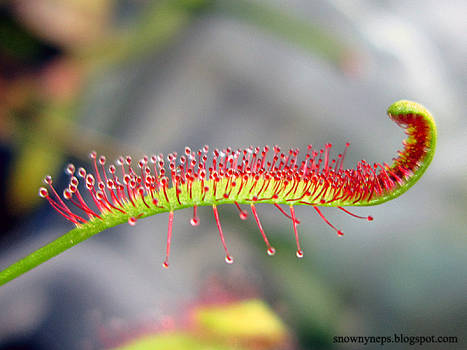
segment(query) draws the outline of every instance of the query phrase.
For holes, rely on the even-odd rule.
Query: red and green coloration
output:
[[[201,206],[211,206],[228,263],[234,260],[228,251],[218,214],[217,206],[223,204],[235,204],[243,220],[248,215],[239,205],[249,205],[270,256],[275,253],[262,227],[255,205],[263,203],[273,204],[292,222],[297,248],[297,257],[303,257],[297,230],[298,220],[295,215],[294,205],[310,205],[324,221],[340,235],[344,234],[329,222],[320,211],[319,206],[336,207],[350,215],[371,221],[372,217],[360,217],[348,211],[345,206],[367,206],[376,205],[397,197],[409,189],[426,170],[434,155],[436,139],[436,127],[431,114],[418,103],[407,101],[398,101],[389,107],[388,116],[406,131],[408,137],[404,142],[404,147],[392,164],[380,163],[370,164],[362,160],[353,168],[345,169],[343,165],[347,148],[333,160],[330,154],[332,145],[328,143],[322,150],[314,150],[310,144],[300,158],[298,148],[282,153],[278,146],[273,147],[215,150],[210,156],[207,146],[194,153],[188,146],[179,158],[176,153],[169,154],[166,159],[161,155],[143,158],[134,164],[130,156],[118,158],[116,165],[106,166],[106,158],[93,152],[89,155],[93,161],[93,172],[89,173],[83,168],[76,169],[71,163],[65,171],[70,175],[70,183],[61,196],[55,191],[50,175],[44,179],[49,188],[41,187],[38,194],[47,200],[54,209],[77,226],[73,230],[0,272],[0,284],[5,283],[65,250],[106,229],[127,222],[134,226],[138,219],[165,212],[169,213],[166,255],[163,266],[168,268],[174,213],[177,209],[193,208],[192,225],[198,225],[197,208]],[[84,189],[79,189],[79,181],[84,183]],[[281,205],[288,206],[289,215]]]

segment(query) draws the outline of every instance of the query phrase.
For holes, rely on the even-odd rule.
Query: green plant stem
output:
[[[77,227],[69,232],[21,259],[0,272],[0,286],[18,277],[44,262],[54,257],[62,252],[87,239],[100,232],[97,227],[92,228],[92,227],[84,229]]]
[[[110,213],[101,217],[105,220],[94,219],[69,231],[69,232],[47,244],[7,267],[0,272],[0,286],[16,278],[65,251],[95,235],[109,228],[128,222],[128,215],[117,215]],[[169,209],[165,208],[154,208],[142,210],[136,208],[128,204],[126,208],[129,215],[138,216],[142,218],[165,212],[186,208],[189,205],[180,205]]]

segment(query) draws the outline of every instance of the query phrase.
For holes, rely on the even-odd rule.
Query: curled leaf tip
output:
[[[387,111],[388,116],[401,127],[404,129],[408,137],[403,142],[403,148],[393,160],[391,165],[384,164],[385,171],[379,174],[380,181],[389,181],[394,183],[393,189],[389,191],[373,201],[370,201],[367,205],[379,204],[399,196],[405,192],[416,183],[426,170],[431,162],[435,153],[437,133],[435,122],[430,112],[423,106],[419,103],[407,100],[401,100],[392,104]]]

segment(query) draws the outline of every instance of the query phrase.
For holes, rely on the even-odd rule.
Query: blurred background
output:
[[[338,151],[351,142],[345,166],[352,167],[359,160],[391,162],[405,134],[384,115],[387,107],[397,99],[411,99],[426,105],[436,118],[439,134],[437,153],[430,168],[417,185],[400,198],[380,206],[354,209],[359,214],[376,218],[370,223],[324,208],[325,216],[346,233],[341,239],[307,207],[296,208],[305,258],[297,260],[291,223],[269,205],[257,205],[265,229],[278,253],[269,258],[253,219],[240,221],[234,207],[220,206],[220,216],[235,264],[225,265],[212,212],[200,207],[200,226],[189,225],[191,210],[176,212],[170,270],[161,269],[168,221],[165,214],[139,221],[135,227],[124,225],[107,230],[0,288],[0,349],[136,349],[138,339],[151,336],[151,341],[137,349],[360,349],[362,344],[333,344],[333,336],[456,335],[460,343],[431,348],[465,349],[467,322],[467,161],[467,119],[463,117],[467,84],[466,1],[430,1],[182,0],[16,0],[0,1],[0,260],[1,269],[73,228],[36,194],[45,174],[53,175],[59,189],[65,184],[64,165],[89,166],[88,153],[93,149],[113,160],[120,154],[139,156],[201,148],[205,143],[217,148],[274,145],[305,148],[310,143],[318,147],[330,141]]]

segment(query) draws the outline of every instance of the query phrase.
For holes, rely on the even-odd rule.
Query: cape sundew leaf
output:
[[[135,162],[128,156],[119,158],[114,165],[106,166],[106,158],[91,151],[90,156],[93,161],[93,170],[88,172],[71,164],[65,169],[71,178],[61,197],[55,189],[50,175],[44,179],[49,188],[41,187],[38,192],[60,214],[76,226],[71,231],[0,272],[0,285],[5,283],[65,250],[106,229],[124,223],[135,225],[138,219],[165,212],[169,213],[166,255],[163,266],[168,268],[174,211],[185,208],[193,208],[192,225],[198,225],[197,209],[201,206],[208,206],[212,208],[227,263],[232,263],[233,259],[228,250],[220,222],[217,205],[232,204],[238,208],[241,219],[247,219],[247,213],[239,205],[249,205],[270,256],[275,254],[275,249],[270,243],[260,221],[255,205],[259,203],[268,203],[273,205],[292,222],[297,248],[296,257],[304,257],[300,246],[297,226],[300,222],[295,215],[294,205],[310,205],[324,221],[341,236],[342,231],[333,226],[320,211],[319,206],[335,207],[352,216],[372,221],[372,216],[362,217],[354,214],[344,207],[376,205],[397,197],[409,189],[426,170],[434,155],[436,140],[436,126],[430,113],[420,104],[409,101],[398,101],[389,107],[388,116],[406,131],[408,138],[403,142],[404,146],[391,165],[384,163],[370,164],[363,160],[359,162],[352,168],[344,168],[344,160],[349,144],[335,158],[331,154],[332,144],[326,144],[323,149],[315,150],[310,144],[301,155],[299,149],[292,149],[284,152],[277,146],[272,147],[214,150],[210,155],[208,146],[195,152],[186,146],[183,154],[172,153],[165,157],[161,154],[150,157],[146,156]]]

